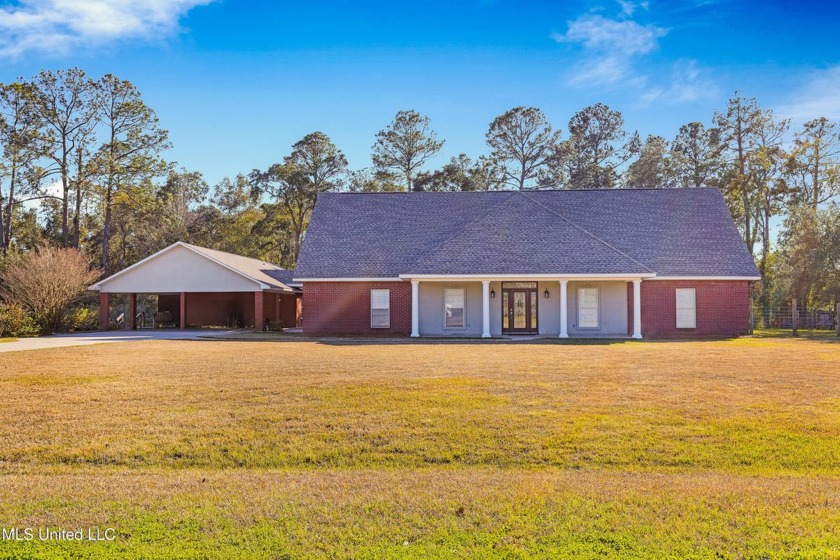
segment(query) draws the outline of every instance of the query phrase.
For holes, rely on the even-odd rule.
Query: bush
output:
[[[36,323],[29,313],[23,307],[14,304],[8,305],[4,305],[0,304],[0,338],[33,336],[38,333],[38,327]]]
[[[86,256],[79,250],[47,247],[28,255],[20,262],[12,264],[2,272],[2,295],[5,301],[19,305],[28,311],[43,333],[52,333],[66,325],[69,309],[81,299],[88,286],[98,277],[98,272],[90,270]]]
[[[279,332],[283,331],[284,327],[283,321],[270,321],[267,323],[266,330],[272,332]]]
[[[69,314],[67,321],[67,329],[71,331],[93,331],[98,330],[99,324],[99,319],[98,312],[86,307],[82,307],[74,310]]]

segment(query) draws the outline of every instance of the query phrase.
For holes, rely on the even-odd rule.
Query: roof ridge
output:
[[[559,217],[574,227],[578,229],[604,245],[615,252],[638,264],[650,272],[655,273],[655,271],[643,263],[615,247],[606,241],[553,209],[538,201],[533,199],[522,191],[515,191],[531,202],[541,207],[547,211]]]
[[[482,220],[488,216],[493,211],[494,211],[499,203],[498,202],[494,204],[484,212],[469,220],[462,222],[461,227],[457,228],[454,232],[442,240],[440,242],[417,258],[412,265],[413,266],[418,264],[429,255],[435,252],[445,244],[463,233],[467,227],[474,223]],[[514,191],[508,191],[504,193],[509,196],[504,197],[503,202],[509,199],[514,195]],[[504,191],[496,191],[500,193]]]
[[[274,267],[279,270],[288,270],[265,260],[229,252],[184,242],[180,242],[192,248],[201,251],[206,251],[214,253],[218,253],[231,256],[235,258],[248,260],[260,263],[269,266]]]

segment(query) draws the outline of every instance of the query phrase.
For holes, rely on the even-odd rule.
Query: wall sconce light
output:
[[[496,291],[492,290],[490,292],[490,298],[493,299],[495,298],[495,292]]]
[[[549,297],[549,292],[547,288],[546,288],[544,292],[544,298],[548,299]]]

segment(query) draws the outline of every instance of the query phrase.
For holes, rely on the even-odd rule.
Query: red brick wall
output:
[[[228,326],[232,316],[242,328],[254,327],[254,292],[243,292],[241,293],[187,293],[187,324],[191,326]],[[279,294],[263,292],[263,310],[265,321],[270,322],[280,319],[287,328],[296,326],[300,296],[296,294]],[[180,311],[180,296],[168,294],[158,296],[158,311],[169,311],[177,323]]]
[[[254,317],[255,305],[253,292],[231,293],[201,293],[193,292],[186,294],[186,321],[188,326],[229,326],[232,320],[241,327],[249,328],[254,326]]]
[[[653,339],[727,337],[749,334],[750,288],[748,281],[682,281],[648,280],[641,283],[641,305],[642,337]],[[696,288],[696,329],[676,329],[676,288]],[[633,333],[633,284],[628,282],[628,335]]]
[[[367,335],[371,336],[410,335],[411,329],[411,283],[398,281],[396,282],[306,282],[303,287],[303,296],[305,303],[303,318],[303,334],[316,336],[333,335]],[[371,329],[370,324],[370,289],[390,289],[390,329]]]
[[[279,296],[279,302],[277,302],[277,308],[279,311],[278,319],[283,323],[284,327],[295,327],[299,325],[301,306],[300,307],[301,298],[299,294],[283,294]]]

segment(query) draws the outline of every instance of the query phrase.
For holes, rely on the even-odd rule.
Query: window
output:
[[[444,291],[444,309],[445,313],[444,320],[444,328],[465,328],[465,293],[464,288],[446,288]]]
[[[691,329],[696,328],[696,294],[694,288],[685,288],[681,289],[676,289],[676,328],[682,328]]]
[[[371,328],[390,328],[390,289],[373,289],[370,291],[371,301]]]
[[[599,292],[598,288],[590,287],[578,288],[578,328],[585,329],[599,329]]]

